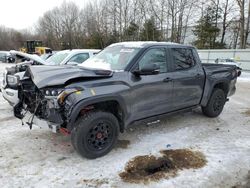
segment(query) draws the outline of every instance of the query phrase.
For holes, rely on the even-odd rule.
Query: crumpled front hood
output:
[[[64,85],[67,81],[69,81],[73,79],[96,78],[105,78],[112,77],[113,73],[112,71],[102,70],[97,70],[85,69],[78,66],[49,66],[43,65],[45,66],[30,66],[26,72],[24,76],[24,80],[27,76],[30,76],[35,85],[39,88],[42,88],[50,86]]]

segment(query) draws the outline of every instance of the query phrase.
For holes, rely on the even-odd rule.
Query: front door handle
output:
[[[174,79],[172,79],[168,77],[164,79],[163,82],[170,82]]]

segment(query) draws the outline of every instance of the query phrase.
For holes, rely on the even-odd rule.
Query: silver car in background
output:
[[[14,63],[15,62],[15,58],[13,57],[9,51],[0,51],[0,62],[7,63]]]

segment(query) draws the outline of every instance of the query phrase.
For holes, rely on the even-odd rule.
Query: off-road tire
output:
[[[118,136],[119,132],[119,124],[117,119],[112,113],[100,111],[92,111],[94,112],[89,112],[84,115],[77,120],[75,126],[71,132],[71,141],[73,146],[78,153],[83,157],[90,159],[94,159],[105,155],[110,152],[113,148],[117,141]]]
[[[216,87],[213,91],[207,104],[204,108],[203,106],[202,109],[203,114],[209,117],[216,117],[220,115],[224,107],[226,100],[225,92],[221,89],[217,88]]]

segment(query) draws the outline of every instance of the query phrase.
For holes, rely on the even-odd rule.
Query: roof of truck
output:
[[[110,46],[123,45],[123,46],[133,48],[131,47],[138,48],[142,48],[146,47],[162,45],[165,46],[172,46],[187,47],[191,47],[193,46],[176,43],[170,42],[165,42],[149,41],[128,41],[130,42],[125,42],[115,43],[111,45]]]
[[[101,51],[100,49],[66,49],[68,50],[63,50],[59,52],[78,52],[76,53],[81,52],[93,52],[93,53]]]

